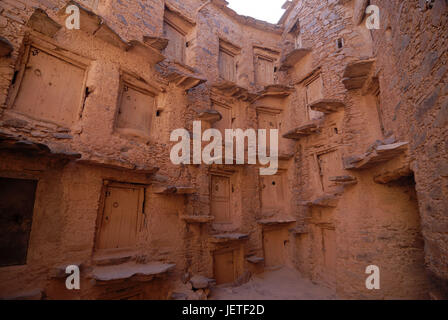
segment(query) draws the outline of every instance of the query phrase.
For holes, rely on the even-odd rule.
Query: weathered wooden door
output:
[[[234,252],[232,249],[232,251],[218,252],[214,252],[214,275],[217,285],[235,282]]]
[[[273,129],[279,129],[277,117],[275,114],[268,113],[264,112],[259,112],[258,117],[259,129],[265,129],[266,131],[266,144],[267,152],[269,152],[270,148],[270,130]]]
[[[284,204],[284,196],[283,175],[274,175],[272,176],[260,176],[261,181],[262,195],[262,211],[264,212],[268,211],[270,212],[274,211],[278,211],[282,209]]]
[[[214,128],[219,130],[222,134],[223,142],[225,141],[225,130],[228,129],[232,129],[232,111],[231,107],[215,103],[213,106],[214,110],[219,112],[222,116],[222,119],[214,124]]]
[[[269,85],[274,84],[274,65],[273,61],[262,57],[257,57],[256,64],[256,80],[257,84],[262,85]]]
[[[107,249],[126,248],[131,247],[136,244],[136,240],[138,228],[139,216],[141,213],[141,199],[143,190],[139,188],[125,187],[115,187],[108,187],[105,196],[104,210],[102,220],[100,234],[98,244],[98,249]]]
[[[235,77],[236,68],[234,56],[228,53],[228,52],[221,49],[219,52],[219,67],[220,75],[226,80],[234,82],[236,81],[236,75]]]
[[[117,128],[124,129],[129,129],[136,130],[144,135],[149,136],[151,127],[152,117],[155,107],[155,99],[153,95],[143,90],[131,86],[126,83],[123,83],[122,88],[120,104],[117,120]]]
[[[164,35],[169,41],[168,45],[164,52],[167,56],[180,62],[185,64],[185,47],[186,45],[185,36],[180,32],[169,24],[165,22],[164,27]]]
[[[320,76],[307,85],[307,103],[310,104],[316,101],[323,99],[323,84],[321,76]],[[309,116],[310,120],[313,120],[321,118],[324,114],[322,112],[316,111],[313,110],[309,108],[308,113],[309,111]]]
[[[285,232],[281,229],[265,230],[263,233],[263,242],[265,262],[266,267],[280,266],[285,264],[286,258],[286,253],[285,242],[287,239],[285,236]]]
[[[319,165],[320,169],[320,173],[323,189],[323,191],[327,192],[331,190],[334,183],[329,180],[332,176],[333,177],[339,176],[343,174],[343,167],[342,160],[338,151],[332,151],[318,156]]]
[[[80,111],[83,89],[85,71],[84,69],[55,56],[49,54],[39,49],[30,47],[29,59],[26,65],[23,78],[13,108],[18,111],[38,119],[45,120],[69,127],[77,120]]]
[[[322,235],[323,239],[322,243],[323,245],[323,254],[325,270],[323,272],[325,280],[331,285],[335,280],[336,274],[336,233],[334,230],[326,229],[322,229]]]
[[[211,180],[211,208],[212,214],[215,218],[214,222],[219,223],[227,223],[231,222],[230,217],[230,177],[213,175]]]

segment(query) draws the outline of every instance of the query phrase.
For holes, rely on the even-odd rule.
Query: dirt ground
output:
[[[210,300],[333,300],[337,298],[334,292],[330,289],[320,285],[317,285],[310,281],[302,277],[298,271],[286,267],[279,269],[265,272],[265,273],[253,276],[249,282],[239,287],[216,287],[212,289]]]

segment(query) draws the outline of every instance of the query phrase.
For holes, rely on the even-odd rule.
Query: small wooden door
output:
[[[214,128],[219,130],[222,134],[223,142],[225,141],[225,130],[228,129],[232,129],[232,111],[231,107],[215,103],[213,106],[214,110],[219,112],[222,116],[221,120],[215,123]]]
[[[29,59],[26,65],[22,82],[21,82],[19,91],[13,106],[13,109],[26,114],[32,117],[52,122],[69,127],[77,120],[80,110],[83,90],[85,70],[82,68],[36,48],[30,47]]]
[[[105,201],[100,233],[98,244],[98,249],[109,249],[126,248],[135,246],[140,214],[142,210],[141,206],[143,189],[140,188],[122,187],[113,186],[115,187],[108,187],[105,196]]]
[[[310,104],[316,101],[323,99],[323,84],[321,76],[319,76],[307,86],[307,103]],[[322,112],[316,111],[313,110],[309,108],[308,113],[309,111],[309,120],[313,120],[321,118],[324,114]]]
[[[214,252],[214,275],[217,285],[229,283],[233,283],[235,280],[234,254],[233,249],[232,251],[220,252]]]
[[[270,130],[273,129],[279,129],[279,127],[277,117],[275,114],[260,112],[258,116],[259,129],[265,129],[266,131],[266,147],[268,153],[270,149]]]
[[[256,80],[257,84],[266,86],[267,85],[268,85],[274,84],[274,64],[272,60],[258,56],[256,60]]]
[[[328,178],[339,176],[343,174],[343,167],[342,160],[338,151],[334,151],[319,155],[318,158],[320,170],[320,174],[322,183],[323,191],[327,192],[331,190],[333,183]]]
[[[117,120],[117,128],[137,130],[146,136],[150,136],[150,131],[153,113],[155,108],[155,99],[153,95],[143,90],[133,87],[126,83],[123,83],[119,110]]]
[[[262,195],[262,212],[270,211],[269,212],[282,210],[285,198],[284,196],[283,175],[274,175],[272,176],[260,176],[261,181]]]
[[[214,222],[219,223],[227,223],[231,222],[230,217],[230,177],[220,176],[213,175],[211,181],[211,208],[212,214],[215,218]]]
[[[281,266],[285,264],[286,258],[286,247],[285,247],[287,239],[285,232],[281,229],[276,230],[268,230],[270,231],[265,230],[263,233],[263,243],[265,262],[265,266],[268,267]]]
[[[235,60],[234,56],[227,52],[227,51],[220,49],[219,54],[219,69],[221,77],[225,79],[226,80],[234,82],[236,81],[236,69]]]
[[[169,41],[168,45],[164,52],[168,57],[176,60],[182,63],[185,63],[185,49],[186,45],[185,36],[175,28],[169,24],[165,22],[164,25],[164,35]]]
[[[336,233],[334,230],[326,229],[322,229],[322,233],[323,241],[322,240],[323,247],[323,253],[325,272],[323,272],[325,280],[330,284],[335,281],[336,271]]]

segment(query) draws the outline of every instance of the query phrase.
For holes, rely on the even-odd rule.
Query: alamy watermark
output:
[[[380,10],[378,6],[374,5],[369,5],[366,9],[365,13],[367,14],[366,25],[367,29],[372,30],[379,30],[380,28]]]
[[[257,156],[260,166],[260,175],[275,175],[278,170],[278,129],[269,129],[270,141],[268,146],[267,141],[267,129],[259,129],[258,132],[254,129],[225,129],[225,146],[223,146],[223,139],[221,131],[214,129],[205,130],[202,135],[202,130],[201,121],[193,121],[193,154],[191,154],[191,137],[189,132],[185,129],[177,129],[172,132],[170,138],[170,142],[179,142],[172,147],[170,155],[171,162],[176,165],[183,164],[199,164],[203,163],[208,165],[215,164],[225,164],[229,165],[238,164],[245,164],[246,146],[245,141],[248,141],[247,156],[248,164],[257,165]],[[202,150],[202,142],[209,142]],[[269,155],[266,153],[269,146]],[[236,160],[234,153],[236,149]],[[223,148],[225,152],[223,158]]]

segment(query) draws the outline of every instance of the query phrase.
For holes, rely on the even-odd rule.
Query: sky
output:
[[[227,0],[229,3],[229,7],[236,11],[239,14],[253,17],[254,18],[276,24],[284,13],[284,9],[281,9],[282,5],[287,1],[285,0]]]

